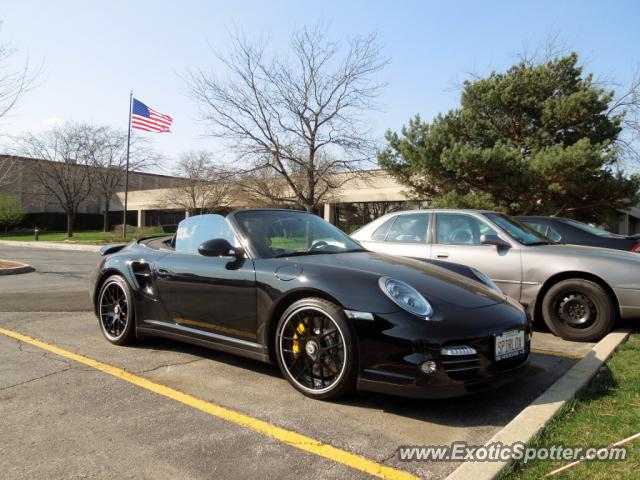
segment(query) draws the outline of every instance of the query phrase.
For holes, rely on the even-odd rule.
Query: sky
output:
[[[182,151],[210,149],[224,161],[232,161],[233,153],[225,150],[219,141],[206,136],[206,125],[200,121],[198,105],[188,96],[184,76],[189,70],[220,70],[211,49],[224,52],[232,32],[238,30],[250,39],[269,38],[272,52],[285,51],[292,31],[308,26],[326,25],[328,36],[338,41],[375,32],[389,63],[379,77],[388,84],[379,100],[385,108],[367,115],[374,135],[381,142],[387,129],[398,130],[416,113],[425,120],[459,105],[459,84],[472,73],[483,74],[507,69],[524,50],[532,51],[554,36],[562,47],[578,52],[586,69],[599,78],[617,82],[621,91],[640,69],[640,3],[636,1],[444,1],[242,1],[136,1],[6,0],[0,4],[0,41],[18,49],[11,61],[19,68],[27,57],[34,70],[40,70],[37,88],[29,92],[12,112],[0,120],[1,148],[6,150],[11,147],[9,138],[27,131],[38,132],[65,121],[85,122],[127,129],[129,92],[150,107],[175,118],[172,134],[133,133],[149,137],[157,151],[167,158],[155,171],[170,174]]]

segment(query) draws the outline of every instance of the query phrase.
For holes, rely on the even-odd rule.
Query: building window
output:
[[[336,204],[335,211],[335,224],[341,229],[348,234],[376,219],[388,213],[406,210],[424,208],[424,202],[408,201],[392,201],[388,202],[368,202],[342,203]]]

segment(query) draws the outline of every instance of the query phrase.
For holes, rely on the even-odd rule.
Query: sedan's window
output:
[[[485,213],[484,215],[496,225],[504,230],[512,237],[519,242],[526,245],[549,244],[551,240],[530,226],[504,214],[494,213]]]
[[[528,220],[523,220],[523,222],[540,233],[546,236],[549,229],[547,225],[540,223]]]
[[[407,214],[403,215],[398,215],[386,236],[386,242],[401,243],[426,243],[428,227],[429,214]]]
[[[175,250],[177,253],[198,254],[198,249],[200,245],[206,241],[216,239],[225,239],[231,244],[237,246],[233,232],[224,217],[217,215],[208,214],[189,217],[179,223],[175,237]]]
[[[470,215],[460,214],[438,213],[436,216],[436,243],[447,245],[481,245],[480,239],[481,235],[497,235],[496,231],[490,227],[484,222]]]
[[[522,222],[527,225],[554,242],[559,242],[562,238],[561,234],[551,226],[542,223],[527,219],[523,219]]]
[[[376,229],[372,235],[371,239],[374,241],[384,241],[387,234],[391,226],[397,217],[392,217],[384,222],[381,226]]]
[[[562,235],[552,227],[550,225],[546,233],[544,233],[545,236],[554,242],[560,242],[562,239]]]
[[[581,230],[590,234],[605,238],[615,238],[619,236],[600,228],[596,227],[577,221],[569,219],[563,219],[564,222]]]

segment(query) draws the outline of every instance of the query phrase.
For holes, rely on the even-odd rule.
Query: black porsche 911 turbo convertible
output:
[[[112,344],[123,345],[147,336],[160,336],[202,345],[268,362],[277,362],[285,378],[304,395],[320,399],[336,398],[354,388],[413,397],[430,398],[455,396],[495,387],[522,374],[529,357],[531,326],[522,306],[504,296],[484,275],[468,267],[440,265],[367,251],[341,231],[313,214],[290,210],[260,209],[235,211],[226,217],[211,214],[189,217],[180,223],[175,236],[106,247],[91,280],[92,298],[103,334]]]

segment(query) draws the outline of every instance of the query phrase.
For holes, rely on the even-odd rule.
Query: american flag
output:
[[[168,115],[162,114],[146,106],[145,104],[134,98],[133,101],[131,117],[131,122],[132,128],[145,131],[162,133],[165,132],[170,132],[170,127],[173,121],[172,117]]]

